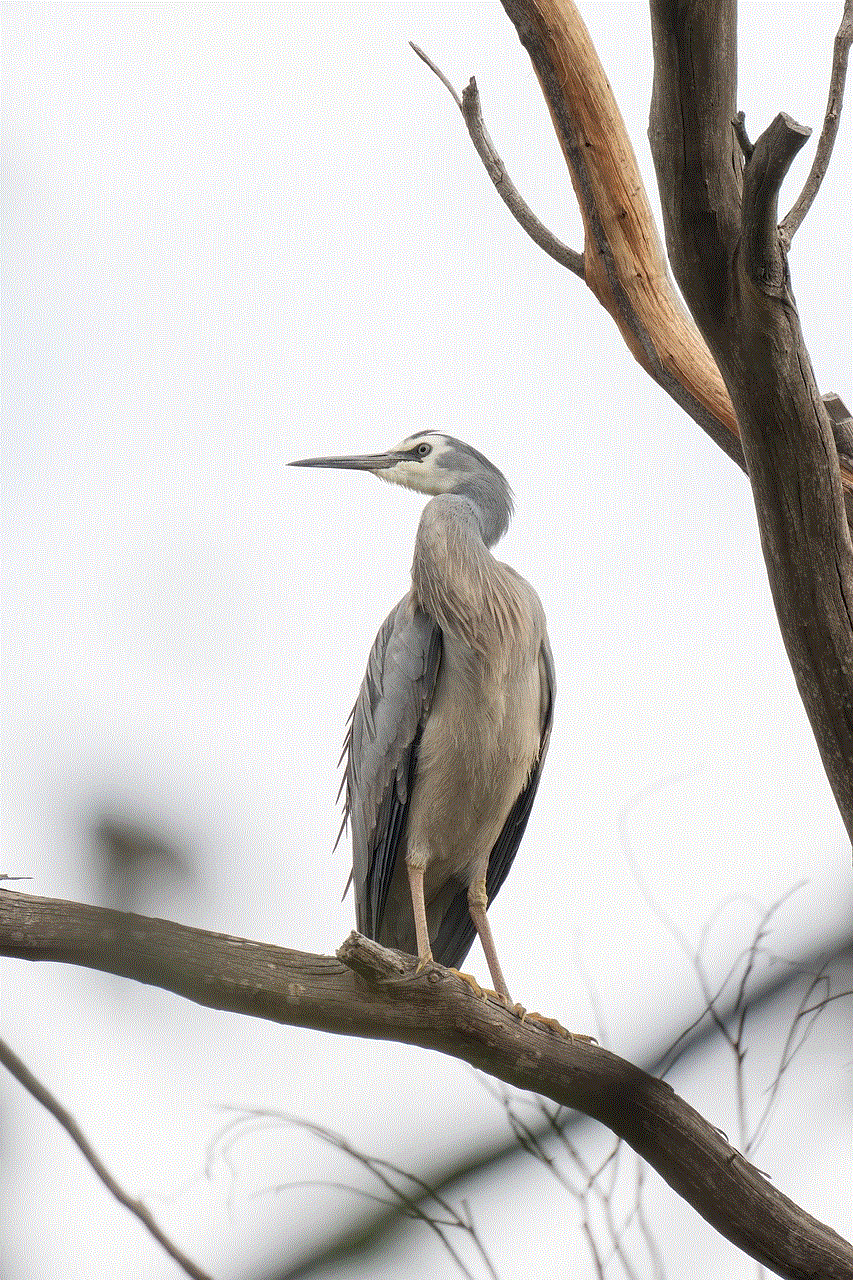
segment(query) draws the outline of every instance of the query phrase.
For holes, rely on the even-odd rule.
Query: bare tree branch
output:
[[[779,229],[783,247],[787,251],[795,234],[808,212],[818,192],[828,167],[839,126],[846,78],[848,58],[853,36],[853,0],[845,0],[843,17],[835,39],[828,99],[824,122],[811,169],[799,197],[780,225]]]
[[[536,71],[570,173],[585,228],[584,279],[603,306],[610,312],[634,358],[691,418],[745,471],[746,467],[737,417],[727,388],[707,344],[707,337],[685,312],[670,275],[628,134],[605,74],[585,26],[572,0],[501,0]],[[841,462],[846,501],[853,519],[853,461],[845,455]],[[677,119],[665,126],[659,152],[676,143]],[[692,73],[689,61],[663,68],[667,76]],[[691,216],[691,196],[685,183],[685,215]],[[705,55],[700,40],[692,52],[701,62]],[[731,136],[734,103],[724,125]],[[727,267],[722,258],[715,264],[722,280]],[[651,127],[661,127],[657,117]]]
[[[783,290],[786,266],[784,252],[777,229],[777,211],[780,188],[794,158],[810,136],[810,129],[798,124],[784,113],[779,113],[754,145],[749,144],[746,151],[742,203],[742,227],[747,239],[744,249],[744,261],[753,280],[764,289]],[[743,120],[742,111],[737,118]]]
[[[736,411],[755,502],[764,556],[783,639],[835,798],[849,834],[853,837],[853,558],[837,451],[827,410],[818,391],[798,320],[783,247],[775,222],[779,185],[804,132],[783,114],[776,118],[743,162],[732,125],[736,112],[736,0],[651,0],[655,69],[650,131],[671,260],[681,289],[726,381]]]
[[[540,221],[526,203],[512,182],[485,128],[476,81],[473,76],[460,98],[448,79],[421,49],[410,40],[410,46],[416,54],[433,72],[447,89],[461,111],[473,143],[498,193],[514,217],[534,242],[560,264],[584,280],[584,260],[582,255],[564,244]]]
[[[333,1239],[263,1272],[267,1280],[305,1280],[327,1267],[357,1257],[362,1267],[368,1267],[379,1251],[383,1239],[400,1223],[400,1210],[384,1208],[370,1215],[362,1215],[345,1223]],[[782,961],[755,976],[748,997],[749,1012],[755,1016],[805,976],[810,978],[809,991],[819,975],[837,963],[846,973],[853,962],[853,944],[847,934],[834,939],[824,939],[824,947],[800,955],[795,962]],[[440,1165],[421,1174],[431,1188],[446,1195],[463,1185],[501,1174],[507,1164],[520,1159],[527,1147],[514,1133],[508,1138],[493,1139],[477,1151],[450,1166]],[[671,1069],[675,1061],[705,1053],[710,1039],[717,1033],[717,1024],[707,1007],[699,1019],[685,1013],[683,1030],[664,1033],[642,1056],[643,1069],[656,1076]],[[713,997],[718,1015],[725,1024],[740,1013],[737,1003],[740,991],[734,992],[728,981]],[[565,1137],[591,1123],[588,1117],[576,1111],[568,1111],[560,1124]],[[550,1120],[543,1120],[529,1127],[532,1142],[541,1148],[553,1130]],[[850,998],[849,979],[845,988],[822,1001],[824,1005],[833,999]],[[800,1017],[815,1011],[800,1004]],[[495,1096],[503,1104],[501,1092],[496,1090]],[[655,1246],[647,1241],[650,1254]]]
[[[166,1236],[144,1204],[128,1195],[105,1166],[74,1119],[51,1093],[29,1070],[4,1041],[0,1040],[0,1062],[39,1103],[52,1114],[73,1140],[97,1176],[112,1195],[140,1221],[154,1238],[183,1271],[194,1280],[210,1280],[207,1274],[190,1259]]]
[[[435,965],[415,977],[413,960],[353,934],[339,950],[338,959],[297,952],[154,919],[8,891],[0,895],[0,954],[31,960],[52,960],[107,971],[163,988],[204,1005],[332,1033],[395,1040],[447,1053],[509,1083],[590,1115],[624,1139],[707,1220],[738,1247],[791,1280],[848,1280],[853,1268],[853,1247],[778,1191],[667,1085],[596,1045],[555,1035],[535,1023],[524,1023],[502,1005],[474,997],[465,981]]]
[[[380,1198],[354,1187],[339,1188],[378,1199],[383,1205],[395,1204],[401,1215],[420,1222],[433,1231],[463,1276],[470,1280],[475,1280],[444,1228],[450,1228],[467,1235],[492,1279],[498,1280],[493,1264],[478,1235],[464,1203],[462,1213],[424,1181],[390,1161],[369,1155],[353,1145],[346,1137],[326,1127],[286,1113],[256,1108],[232,1108],[234,1115],[215,1137],[208,1167],[221,1155],[227,1159],[233,1147],[255,1131],[288,1126],[296,1127],[343,1153],[359,1165],[377,1181],[386,1194]],[[311,1185],[298,1181],[268,1189],[273,1192]]]
[[[714,362],[674,289],[628,135],[589,35],[571,0],[501,0],[531,58],[544,93],[571,176],[585,227],[584,280],[615,320],[632,354],[653,379],[697,422],[734,461],[745,470],[736,419],[727,392]],[[438,68],[434,68],[465,114],[465,107]]]

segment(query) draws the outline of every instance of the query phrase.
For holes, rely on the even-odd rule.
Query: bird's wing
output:
[[[518,848],[528,821],[550,739],[556,690],[554,662],[547,636],[544,632],[539,657],[541,700],[540,723],[540,748],[538,758],[529,775],[526,783],[511,810],[491,853],[486,878],[487,899],[490,904],[506,878]],[[468,909],[467,888],[462,888],[452,900],[443,918],[432,947],[434,959],[441,964],[456,968],[464,960],[476,936],[476,931]]]
[[[371,938],[377,936],[404,830],[422,727],[432,700],[442,652],[441,632],[437,624],[415,607],[407,596],[395,607],[381,627],[371,651],[365,676],[353,711],[345,745],[347,759],[345,817],[351,824],[353,844],[353,873],[357,928]]]

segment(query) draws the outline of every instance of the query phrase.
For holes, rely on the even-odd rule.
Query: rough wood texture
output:
[[[781,115],[752,149],[736,109],[736,0],[651,0],[655,68],[649,134],[661,196],[669,258],[696,325],[683,312],[672,285],[624,124],[584,24],[570,0],[501,0],[536,70],[571,176],[585,224],[584,278],[614,317],[635,357],[750,475],[767,568],[784,642],[844,824],[853,840],[853,561],[847,517],[853,515],[853,474],[848,468],[849,431],[837,427],[839,455],[830,418],[815,385],[791,290],[783,241],[776,228],[778,186],[805,132]]]
[[[630,140],[587,29],[571,0],[501,0],[536,70],[570,174],[585,226],[585,279],[615,320],[636,360],[738,465],[746,469],[736,414],[727,388],[700,329],[704,330],[701,318],[694,313],[700,327],[686,314],[671,279]],[[655,61],[670,59],[662,80],[693,73],[693,59],[712,64],[701,71],[705,84],[715,84],[715,68],[734,55],[734,46],[707,43],[702,15],[703,3],[697,3],[684,33],[689,55],[680,63],[678,50],[655,46]],[[690,155],[672,157],[676,169],[686,160],[679,197],[685,201],[684,226],[693,214],[699,221],[695,235],[676,247],[667,242],[677,280],[682,281],[674,254],[704,254],[707,273],[727,270],[724,244],[701,226],[701,200],[694,207],[690,181],[698,168]],[[731,126],[735,108],[722,93],[684,103],[687,110],[711,110],[715,126],[725,126],[732,172],[713,171],[716,183],[732,182],[740,163]],[[663,108],[653,126],[662,132],[658,148],[664,158],[681,136],[676,105],[670,104],[671,118]],[[849,491],[848,508],[853,518],[853,461],[842,463],[844,485]],[[656,72],[656,93],[663,82]]]
[[[849,833],[853,839],[853,558],[833,426],[814,379],[799,324],[783,244],[776,225],[778,188],[806,133],[789,118],[780,114],[743,158],[731,123],[736,115],[736,8],[734,0],[709,5],[703,0],[651,0],[655,77],[649,134],[659,182],[669,255],[680,287],[725,379],[737,416],[754,497],[767,570],[783,638],[835,797]]]
[[[175,923],[3,890],[0,894],[0,954],[30,960],[53,960],[98,969],[154,985],[206,1006],[328,1032],[400,1041],[449,1054],[524,1090],[531,1090],[594,1117],[625,1139],[703,1216],[734,1244],[785,1278],[847,1280],[853,1273],[853,1247],[790,1201],[728,1144],[724,1137],[666,1085],[596,1045],[556,1035],[534,1022],[524,1022],[499,1004],[477,998],[460,978],[436,965],[414,978],[414,962],[353,933],[333,959],[195,929]]]

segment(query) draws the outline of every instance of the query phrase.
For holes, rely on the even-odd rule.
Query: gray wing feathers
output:
[[[376,637],[352,716],[345,749],[347,755],[345,817],[350,819],[353,842],[353,876],[358,931],[374,938],[378,931],[403,833],[420,732],[433,695],[441,654],[441,632],[436,624],[412,604],[408,595],[392,610]]]

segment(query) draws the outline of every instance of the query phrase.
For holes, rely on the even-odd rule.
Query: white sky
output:
[[[620,845],[620,817],[638,792],[649,792],[623,823],[652,891],[691,941],[723,900],[744,893],[766,905],[805,880],[781,914],[772,945],[786,955],[840,933],[852,910],[850,853],[777,632],[746,479],[639,370],[590,293],[525,239],[492,190],[449,95],[406,46],[414,38],[459,88],[476,73],[489,131],[527,202],[560,236],[580,249],[580,221],[533,71],[499,4],[5,6],[5,870],[30,876],[33,893],[94,901],[99,890],[85,825],[104,808],[158,826],[193,855],[198,887],[152,887],[137,909],[224,931],[329,953],[352,927],[345,851],[334,853],[339,744],[377,625],[405,590],[421,500],[358,475],[286,471],[288,458],[378,449],[426,426],[452,431],[484,450],[511,478],[518,512],[499,553],[534,583],[546,606],[560,685],[554,736],[528,834],[490,918],[513,995],[580,1031],[592,1028],[586,976],[606,1013],[611,1047],[630,1056],[700,1007],[688,964],[639,895]],[[336,1222],[336,1195],[313,1188],[253,1199],[253,1192],[292,1179],[351,1177],[332,1154],[290,1129],[240,1146],[231,1197],[224,1168],[203,1180],[204,1153],[223,1102],[276,1107],[334,1127],[359,1146],[417,1169],[506,1126],[500,1109],[467,1067],[407,1048],[339,1039],[207,1012],[167,995],[70,968],[4,964],[3,1036],[72,1111],[115,1173],[217,1280],[247,1275],[251,1258],[287,1255]],[[6,1278],[176,1275],[146,1234],[105,1194],[56,1125],[11,1081],[2,1080]],[[803,1054],[758,1164],[839,1231],[849,1231],[849,1033],[836,1013]],[[840,4],[745,5],[741,23],[741,103],[753,136],[781,109],[819,129]],[[831,173],[791,253],[794,286],[820,386],[850,402],[850,135],[848,114]],[[538,1166],[525,1164],[523,1182],[496,1180],[471,1206],[500,1275],[590,1273],[572,1203]],[[582,6],[651,187],[653,175],[645,137],[650,81],[648,17],[642,4]],[[751,1276],[755,1270],[650,1176],[649,1206],[670,1276]],[[710,1057],[674,1082],[712,1120],[734,1135],[734,1098],[726,1060]],[[451,1261],[422,1230],[368,1275],[456,1275]],[[750,937],[755,917],[743,906],[727,910],[710,938],[712,962],[724,968]],[[782,198],[788,208],[812,159],[813,143],[796,162]],[[778,1031],[768,1019],[750,1050],[762,1062]],[[485,975],[479,947],[467,966]]]

